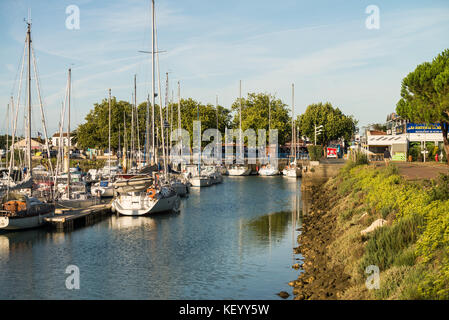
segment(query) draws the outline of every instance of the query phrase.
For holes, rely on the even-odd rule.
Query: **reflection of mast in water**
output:
[[[296,229],[301,226],[302,222],[301,221],[301,195],[299,185],[299,183],[295,183],[295,189],[293,193],[292,219],[292,247],[296,247],[297,246],[296,235]],[[295,262],[295,255],[293,250],[292,252],[292,256],[294,264]]]
[[[242,234],[243,222],[241,217],[239,220],[239,234],[238,239],[239,257],[239,262],[241,266],[242,258]]]
[[[268,217],[269,225],[269,252],[270,260],[271,258],[271,251],[272,247],[271,236],[271,213]]]

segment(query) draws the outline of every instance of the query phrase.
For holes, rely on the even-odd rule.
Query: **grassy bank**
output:
[[[435,181],[409,182],[399,175],[396,167],[377,169],[373,167],[348,163],[335,178],[330,179],[326,184],[315,191],[314,207],[331,208],[320,216],[321,223],[333,223],[333,229],[327,242],[323,243],[326,256],[326,270],[332,270],[338,268],[343,268],[341,275],[348,278],[345,285],[336,294],[337,298],[346,299],[449,299],[449,176],[442,176]],[[380,271],[380,289],[368,290],[365,283],[369,275],[365,273],[366,268],[371,265],[378,266]],[[361,232],[379,219],[385,219],[388,224],[362,237]],[[307,283],[301,285],[307,287]]]

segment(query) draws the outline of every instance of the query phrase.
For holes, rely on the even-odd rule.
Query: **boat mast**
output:
[[[136,122],[136,126],[137,134],[136,132],[137,144],[137,151],[138,153],[136,158],[137,162],[137,168],[139,168],[139,164],[141,164],[140,136],[139,119],[139,115],[137,103],[137,90],[136,79],[136,75],[134,75],[134,104],[136,117],[135,118]]]
[[[159,105],[160,113],[161,137],[161,143],[163,155],[164,172],[165,178],[167,175],[167,165],[166,161],[165,144],[164,124],[163,113],[162,105],[163,103],[161,94],[161,82],[160,73],[159,54],[157,40],[157,30],[155,30],[155,42],[157,57],[156,55],[157,61],[157,69],[158,83],[158,87],[160,106]]]
[[[109,96],[108,100],[109,110],[109,123],[108,142],[109,144],[108,149],[108,155],[109,173],[109,182],[111,179],[111,89],[109,89]]]
[[[294,84],[292,84],[292,141],[291,150],[292,156],[294,156],[295,161],[296,159],[296,139],[295,135],[294,116]],[[296,162],[295,163],[296,165]]]
[[[6,141],[5,164],[5,168],[9,168],[8,163],[8,159],[9,141],[9,127],[10,123],[9,122],[10,108],[10,104],[8,104],[7,107],[7,117],[6,115],[7,123]],[[11,100],[12,102],[12,98],[11,96]]]
[[[164,122],[164,126],[163,130],[165,131],[166,135],[166,144],[164,144],[164,148],[168,149],[167,150],[164,157],[167,157],[166,161],[168,164],[169,155],[168,157],[169,151],[169,145],[170,135],[169,131],[170,127],[169,125],[165,126],[167,125],[170,117],[169,112],[170,105],[169,98],[169,75],[167,71],[166,74],[166,84],[165,101],[166,115],[166,119]]]
[[[198,175],[200,178],[201,174],[201,130],[200,128],[200,132],[198,136],[198,170]],[[198,123],[200,121],[199,112],[199,103],[197,106],[197,119]]]
[[[121,154],[121,150],[122,152],[121,147],[121,125],[119,122],[119,126],[118,141],[118,154],[122,155]],[[120,160],[120,158],[117,159]],[[119,162],[120,164],[120,161]]]
[[[123,114],[124,130],[124,145],[123,150],[124,148],[123,155],[123,165],[125,168],[125,174],[127,171],[128,166],[127,163],[127,157],[128,147],[127,143],[126,126],[126,114],[125,110]]]
[[[219,127],[219,119],[218,102],[218,95],[216,95],[216,102],[215,106],[216,110],[216,119],[217,131],[217,135],[218,137]],[[220,148],[218,138],[217,141],[216,146],[217,150],[216,152],[217,156],[221,153],[220,152],[218,148]],[[222,159],[219,159],[217,158],[217,165],[218,163]]]
[[[182,143],[181,124],[181,103],[180,86],[180,81],[178,81],[178,118],[178,138],[179,140],[179,135],[181,135],[181,146],[180,155],[181,165],[182,163],[182,152],[183,148]]]
[[[157,156],[155,150],[155,127],[154,123],[155,119],[155,109],[154,111],[155,105],[155,2],[156,1],[152,0],[152,163],[158,162],[157,161]]]
[[[134,107],[132,101],[131,104],[131,112],[132,110],[131,117],[131,141],[130,160],[130,168],[132,168],[134,157],[135,156],[134,152],[135,148],[134,139]],[[135,100],[134,99],[134,93],[132,93],[132,97],[131,101]]]
[[[150,148],[149,137],[150,132],[149,131],[149,117],[150,119],[149,111],[150,99],[148,94],[147,98],[146,115],[146,133],[145,152],[145,161],[147,166],[148,166],[150,162],[149,159],[149,152]]]
[[[173,113],[174,95],[174,91],[172,88],[172,94],[170,106],[170,137],[169,144],[170,142],[169,151],[171,154],[172,144],[172,138],[171,140],[173,129],[173,125],[174,117]]]
[[[70,151],[71,147],[70,134],[70,126],[71,100],[71,68],[69,68],[68,73],[68,126],[67,131],[68,155],[67,153],[68,161],[68,184],[67,182],[68,190],[67,188],[68,195],[69,200],[70,198],[71,189],[70,186],[71,182],[70,165]]]
[[[244,160],[244,156],[242,150],[243,149],[242,142],[242,116],[241,118],[242,112],[242,82],[240,79],[239,101],[240,99],[239,112],[239,135],[240,153],[241,156]]]
[[[27,23],[27,38],[28,60],[28,67],[27,71],[28,77],[28,86],[27,90],[28,98],[28,115],[27,119],[28,123],[27,130],[27,166],[28,168],[27,175],[31,176],[32,168],[31,144],[31,23],[29,20]]]

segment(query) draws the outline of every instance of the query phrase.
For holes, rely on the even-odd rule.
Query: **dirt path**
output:
[[[399,173],[403,176],[408,180],[415,180],[434,179],[439,177],[440,173],[449,174],[449,167],[447,164],[431,162],[426,163],[410,162],[391,162],[399,168]],[[377,167],[385,166],[384,162],[376,162],[374,165]]]

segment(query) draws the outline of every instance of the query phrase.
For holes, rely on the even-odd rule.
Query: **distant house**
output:
[[[23,139],[13,144],[12,147],[14,149],[18,149],[25,150],[27,147],[27,139]],[[34,150],[43,150],[45,147],[45,145],[40,143],[37,141],[33,139],[31,139],[31,149]]]
[[[68,146],[68,137],[67,132],[66,132],[62,134],[62,139],[60,133],[56,133],[52,136],[51,141],[52,146],[55,147],[64,146]],[[73,144],[73,136],[70,137],[71,146],[75,146]]]

